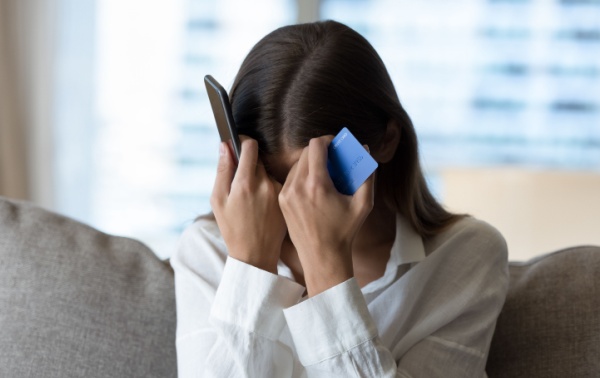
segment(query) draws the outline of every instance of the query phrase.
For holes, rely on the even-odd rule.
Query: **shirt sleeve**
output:
[[[401,377],[406,378],[429,377],[459,378],[466,377],[485,377],[485,364],[497,317],[504,303],[508,284],[506,244],[500,234],[485,224],[477,224],[467,230],[458,233],[446,241],[429,256],[388,289],[388,294],[396,292],[396,296],[382,296],[385,300],[374,303],[371,309],[367,305],[355,279],[351,279],[301,303],[284,310],[285,315],[299,358],[309,377]],[[387,332],[380,339],[378,325]],[[377,315],[377,322],[372,318],[371,310]]]
[[[301,363],[305,367],[308,377],[395,377],[397,368],[391,352],[382,345],[378,337],[378,332],[357,282],[353,278],[283,311],[285,315]]]
[[[505,241],[496,230],[482,223],[468,223],[467,227],[455,230],[446,238],[435,241],[431,253],[388,287],[382,295],[368,305],[355,279],[350,279],[316,296],[298,303],[304,288],[293,281],[261,270],[226,256],[222,240],[215,230],[198,226],[182,238],[182,242],[172,262],[175,272],[177,308],[177,345],[179,376],[184,377],[393,377],[413,378],[420,377],[485,377],[485,364],[497,317],[503,305],[508,287],[507,253]],[[277,339],[286,323],[290,331],[295,351],[306,375],[298,370],[294,351]]]
[[[291,377],[293,373],[293,352],[277,340],[285,324],[283,309],[297,303],[304,290],[302,286],[286,278],[275,275],[224,255],[220,239],[201,225],[195,225],[183,235],[178,249],[171,260],[175,273],[175,284],[177,308],[177,336],[176,340],[179,377]]]

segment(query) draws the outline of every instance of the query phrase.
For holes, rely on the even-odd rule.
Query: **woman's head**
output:
[[[345,125],[364,144],[368,145],[372,154],[380,164],[376,184],[376,201],[383,201],[390,207],[404,215],[422,236],[433,235],[454,219],[453,215],[446,212],[431,195],[425,183],[419,162],[416,134],[411,121],[401,105],[390,77],[381,59],[369,42],[349,27],[333,21],[288,26],[275,30],[256,44],[245,59],[235,79],[230,95],[233,113],[239,132],[258,140],[262,158],[266,160],[270,157],[288,155],[307,145],[311,138],[326,135],[336,135]]]

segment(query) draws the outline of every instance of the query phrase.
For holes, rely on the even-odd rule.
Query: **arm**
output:
[[[183,235],[180,247],[173,259],[176,281],[176,293],[178,320],[177,345],[180,376],[225,377],[263,377],[268,376],[291,377],[294,365],[291,349],[276,341],[284,326],[283,308],[297,302],[304,288],[291,281],[276,275],[278,258],[286,228],[277,202],[278,184],[268,177],[258,158],[257,142],[246,138],[242,143],[243,147],[237,172],[228,148],[223,144],[211,202],[218,228],[215,223],[202,220]]]
[[[300,360],[310,377],[352,376],[403,377],[453,377],[482,376],[497,316],[503,304],[508,284],[506,265],[506,247],[500,235],[480,224],[457,233],[390,287],[391,298],[367,306],[355,280],[346,281],[307,300],[283,310]],[[226,354],[217,359],[207,358],[213,348],[225,349],[217,339],[219,331],[210,323],[209,314],[226,258],[222,241],[215,233],[214,221],[202,219],[187,230],[172,261],[176,274],[178,317],[178,356],[180,377],[194,376],[194,372],[218,368],[219,363],[228,366],[238,356],[242,361],[257,358],[269,367],[274,359],[290,365],[290,352],[285,345],[268,342],[264,353],[253,357],[256,347]],[[294,303],[304,288],[280,277],[292,286],[289,301]],[[233,376],[251,376],[253,371],[246,367]],[[382,320],[382,314],[392,313],[394,318]],[[257,269],[242,263],[237,263],[251,270]],[[378,319],[379,334],[373,318]],[[272,376],[284,377],[289,375],[281,373]]]
[[[396,365],[390,351],[382,346],[377,336],[377,329],[356,281],[353,277],[352,246],[354,238],[373,206],[374,176],[370,177],[353,196],[346,196],[337,192],[326,170],[327,147],[331,140],[330,136],[312,139],[303,151],[298,162],[291,169],[279,197],[280,205],[293,243],[296,248],[304,273],[308,291],[309,299],[284,311],[300,360],[310,377],[396,377]]]
[[[219,253],[210,242],[211,235],[206,235],[205,221],[201,221],[187,230],[181,240],[179,249],[172,258],[172,265],[175,271],[177,310],[177,347],[179,377],[291,377],[294,365],[291,349],[277,341],[285,322],[282,310],[297,302],[304,290],[301,286],[285,278],[277,276]]]
[[[360,290],[354,280],[347,281],[284,311],[301,361],[310,377],[340,376],[353,377],[371,376],[384,377],[483,377],[486,361],[498,314],[502,308],[508,287],[506,246],[501,236],[485,225],[476,224],[460,231],[397,281],[367,307]]]
[[[396,377],[396,363],[390,351],[384,347],[379,338],[377,327],[370,314],[361,291],[355,279],[350,279],[284,311],[300,360],[306,371],[308,377],[376,377],[381,378]]]
[[[279,198],[290,235],[299,255],[304,271],[310,299],[286,310],[285,314],[301,361],[310,376],[438,377],[482,376],[496,319],[506,296],[506,247],[501,236],[493,234],[490,239],[478,232],[470,233],[468,238],[455,238],[419,265],[394,285],[398,297],[384,301],[383,308],[376,309],[379,316],[378,324],[388,327],[383,335],[383,342],[358,286],[353,278],[351,245],[354,236],[372,207],[373,176],[352,196],[343,196],[336,192],[325,170],[326,148],[329,141],[326,137],[313,139],[289,174]],[[403,330],[398,334],[395,328]]]

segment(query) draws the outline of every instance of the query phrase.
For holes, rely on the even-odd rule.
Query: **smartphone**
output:
[[[224,88],[210,75],[206,75],[204,79],[206,88],[213,112],[221,141],[231,143],[235,155],[236,165],[239,161],[241,150],[241,145],[231,108],[228,95]]]

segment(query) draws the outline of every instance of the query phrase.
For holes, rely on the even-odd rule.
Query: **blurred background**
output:
[[[600,0],[169,0],[0,0],[0,195],[28,200],[86,223],[108,233],[137,238],[150,246],[163,259],[175,249],[180,232],[198,215],[208,211],[218,152],[218,137],[202,78],[210,73],[229,88],[243,58],[258,40],[279,26],[330,18],[347,24],[365,36],[382,56],[394,81],[401,100],[413,120],[420,140],[423,164],[435,195],[451,210],[472,214],[496,226],[507,238],[511,260],[522,260],[567,246],[600,243],[600,7]]]

